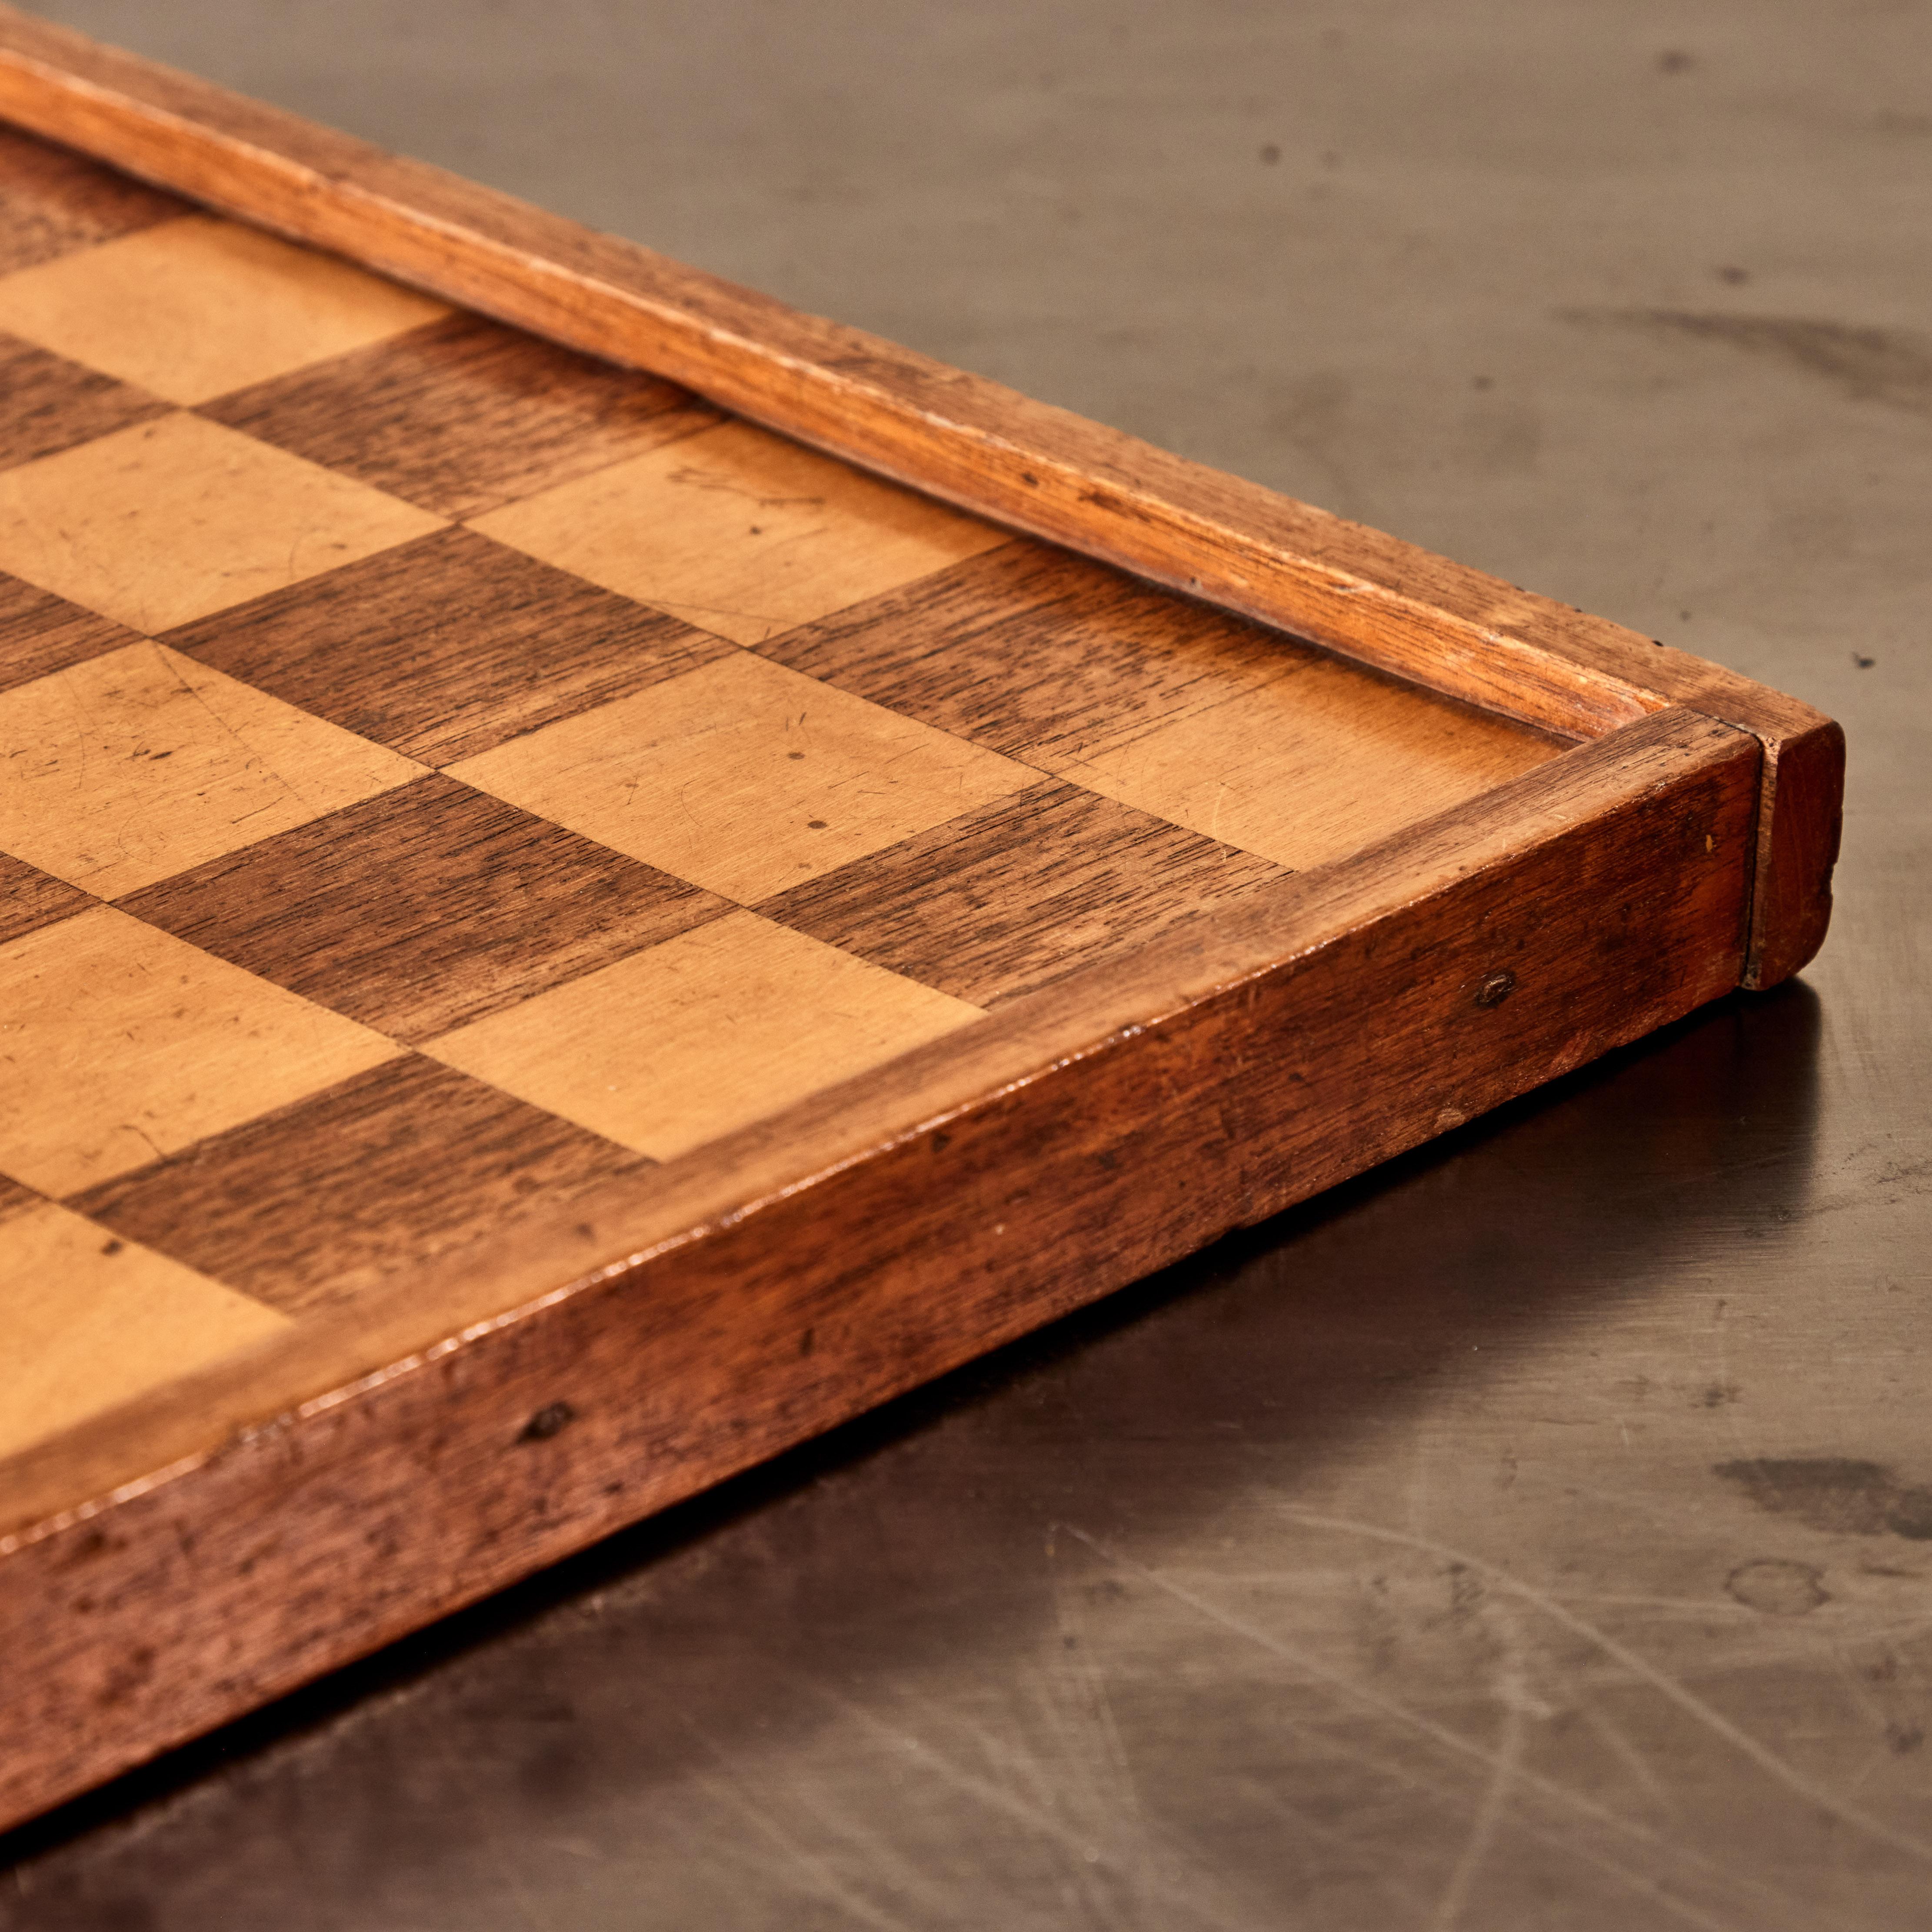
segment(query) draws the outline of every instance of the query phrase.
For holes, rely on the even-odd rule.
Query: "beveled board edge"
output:
[[[858,332],[806,314],[657,254],[0,4],[0,115],[145,178],[580,350],[671,378],[745,416],[959,506],[1489,710],[1574,736],[1593,737],[1670,704],[1690,708],[1752,733],[1764,746],[1763,796],[1742,984],[1766,988],[1800,968],[1823,940],[1840,824],[1844,740],[1838,724],[1798,700],[1612,624]]]
[[[1049,992],[987,1024],[971,1067],[917,1057],[742,1136],[631,1237],[641,1244],[506,1315],[421,1345],[429,1317],[525,1288],[539,1244],[410,1286],[358,1340],[376,1361],[410,1333],[413,1352],[206,1444],[206,1419],[260,1415],[261,1356],[206,1373],[108,1419],[88,1447],[104,1469],[162,1424],[202,1418],[203,1448],[154,1478],[0,1543],[0,1654],[7,1659],[0,1824],[14,1822],[901,1391],[1666,1023],[1736,985],[1762,753],[1749,735],[1675,709],[1558,760],[1306,882],[1275,910],[1225,914],[1088,978],[1088,1046],[1041,1059],[1040,1042],[1064,1031]],[[45,1485],[74,1438],[13,1459],[0,1485]],[[340,1336],[282,1352],[286,1388],[310,1387]],[[788,1180],[785,1152],[804,1143],[834,1150],[815,1173]],[[638,1225],[621,1189],[597,1217]]]

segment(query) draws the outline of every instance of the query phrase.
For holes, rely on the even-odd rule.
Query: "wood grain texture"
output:
[[[730,652],[724,642],[461,529],[409,542],[170,633],[169,644],[194,658],[427,765],[444,766],[646,688]]]
[[[45,874],[8,854],[0,852],[0,944],[83,910],[97,902],[91,895]]]
[[[775,1450],[1068,1308],[1689,1010],[1736,983],[1748,883],[1736,855],[1754,821],[1761,752],[1744,734],[1672,712],[1550,764],[1344,864],[1280,883],[1269,902],[1198,924],[1142,954],[1014,1005],[969,1030],[968,1055],[943,1047],[746,1136],[704,1162],[656,1174],[649,1213],[631,1185],[574,1204],[580,1278],[495,1323],[460,1318],[433,1348],[421,1338],[484,1292],[507,1309],[531,1288],[533,1244],[508,1244],[358,1318],[352,1345],[381,1376],[339,1400],[346,1334],[300,1330],[289,1349],[208,1372],[130,1406],[85,1444],[30,1450],[4,1468],[16,1532],[0,1541],[0,1640],[20,1672],[14,1750],[0,1770],[0,1816],[20,1816]],[[183,1447],[171,1474],[84,1513],[68,1508],[77,1474],[124,1468],[123,1441]],[[1204,1159],[1225,1174],[1225,1189],[1149,1189],[1147,1174],[1197,1169]],[[802,1184],[791,1164],[799,1145],[868,1150],[828,1159]],[[275,1427],[254,1426],[266,1372],[284,1406]],[[190,1555],[176,1531],[189,1497],[203,1531]],[[530,1427],[562,1405],[572,1419],[560,1430]]]
[[[1674,703],[1750,730],[1766,746],[1767,791],[1745,978],[1765,985],[1798,965],[1822,937],[1839,804],[1832,781],[1843,750],[1835,725],[1805,704],[1608,622],[919,357],[890,343],[802,314],[698,271],[10,10],[0,16],[0,112],[145,176],[580,350],[665,376],[739,412],[970,508],[1484,706],[1559,730],[1590,735]]]
[[[144,634],[164,631],[440,528],[428,513],[191,415],[178,412],[0,472],[0,568]]]
[[[0,127],[0,172],[8,182],[7,193],[0,202],[0,274],[30,266],[191,212],[188,202],[100,168],[65,147],[50,143],[15,128]]]
[[[430,1039],[662,941],[731,909],[728,902],[446,778],[431,776],[205,864],[120,901],[122,909],[222,958],[407,1043]]]
[[[287,1330],[287,1319],[256,1301],[52,1202],[9,1215],[0,1202],[0,1322],[8,1342],[0,1357],[0,1456]]]
[[[386,341],[213,401],[201,413],[454,520],[472,517],[716,424],[719,418],[683,390],[656,378],[616,368],[472,315],[458,314],[423,325]]]
[[[232,222],[194,214],[0,278],[0,328],[176,404],[193,404],[392,334],[446,312],[441,304],[340,261]]]
[[[20,579],[0,572],[0,692],[136,642],[135,634],[90,610],[84,610]]]
[[[747,904],[1028,786],[1036,775],[1010,760],[744,652],[736,652],[641,693],[562,722],[449,768],[453,776],[715,892]]]
[[[168,405],[116,380],[14,338],[0,335],[0,394],[8,399],[7,416],[0,426],[0,468],[11,467],[167,412]]]
[[[140,641],[0,693],[0,845],[46,872],[103,898],[113,898],[222,855],[248,842],[409,782],[422,773],[413,763],[156,644]]]
[[[1593,657],[1539,606],[1502,627],[1474,615],[1479,581],[1324,519],[894,350],[82,44],[64,71],[31,51],[72,45],[0,9],[0,111],[19,98],[352,264],[179,209],[0,275],[0,311],[33,340],[14,360],[20,460],[1,469],[0,843],[0,1258],[34,1286],[14,1332],[42,1338],[0,1479],[0,1654],[9,1658],[0,1821],[202,1726],[1124,1280],[1474,1114],[1803,950],[1836,820],[1833,727],[1708,667],[1712,704],[1757,705],[1749,733],[1669,704],[1652,644]],[[555,332],[548,345],[380,280],[373,266]],[[116,420],[129,375],[181,406]],[[69,1372],[104,1333],[122,1352],[92,1388]],[[692,404],[688,383],[821,447]],[[62,181],[106,206],[112,180],[79,164]],[[45,1288],[85,1284],[71,1324]]]
[[[154,1162],[74,1197],[72,1205],[116,1234],[144,1243],[290,1315],[349,1303],[357,1292],[420,1270],[439,1255],[502,1239],[518,1214],[542,1198],[549,1213],[593,1185],[649,1166],[642,1158],[433,1061],[411,1055],[397,1058],[250,1123],[247,1129],[206,1138],[186,1156]]]
[[[437,1058],[618,1143],[668,1160],[980,1020],[978,1008],[748,911],[737,910],[437,1040],[427,1048]]]
[[[783,893],[759,908],[783,924],[980,1006],[992,1006],[1154,940],[1178,925],[1244,898],[1282,874],[1274,864],[1076,788],[1046,781]]]
[[[1006,541],[1004,532],[741,422],[723,422],[475,519],[483,533],[736,643],[754,646],[782,632],[922,577]]]
[[[1282,634],[1158,590],[1064,550],[1015,542],[820,622],[794,628],[759,645],[760,654],[892,710],[1052,772],[1238,699],[1322,661],[1322,654]]]
[[[8,1105],[0,1113],[0,1169],[58,1198],[182,1148],[397,1054],[394,1044],[107,906],[99,906],[0,945],[0,1010],[5,1011]],[[111,1057],[93,1048],[104,1036],[118,1045]]]

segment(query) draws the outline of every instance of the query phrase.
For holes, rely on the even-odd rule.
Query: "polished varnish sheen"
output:
[[[1792,970],[1822,934],[1838,806],[1837,728],[1774,692],[605,239],[10,14],[0,15],[0,109],[40,132],[0,136],[0,1005],[14,1098],[0,1117],[0,1312],[16,1344],[0,1400],[0,1822],[23,1816],[671,1501],[1716,998]],[[193,202],[113,173],[76,148],[137,169]]]

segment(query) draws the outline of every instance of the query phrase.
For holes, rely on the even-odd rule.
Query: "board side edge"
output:
[[[0,1653],[9,1658],[0,1823],[13,1824],[773,1454],[1693,1010],[1737,984],[1760,753],[1749,736],[1706,725],[1685,739],[1670,775],[1634,783],[1595,814],[1526,838],[1513,856],[1394,907],[1095,1054],[686,1244],[340,1400],[240,1437],[179,1478],[71,1521],[0,1560]]]

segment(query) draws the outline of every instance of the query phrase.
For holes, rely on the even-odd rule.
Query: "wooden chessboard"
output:
[[[1709,999],[1822,932],[1819,865],[1766,911],[1767,747],[1792,742],[1780,810],[1834,814],[1836,775],[1793,782],[1822,719],[1778,733],[1594,665],[1517,669],[1499,638],[1476,678],[1396,679],[1442,642],[1390,633],[1343,656],[1316,619],[1286,626],[1118,568],[1116,537],[1071,548],[934,458],[931,494],[800,442],[647,367],[622,367],[476,312],[455,271],[398,280],[163,191],[23,130],[0,134],[0,1646],[10,1664],[0,1819],[24,1815],[613,1527]],[[179,119],[181,81],[15,19],[0,21],[5,112],[300,233],[285,212],[140,147],[141,87]],[[133,104],[100,119],[101,62]],[[838,446],[770,404],[750,413]],[[238,110],[202,89],[208,126]]]

